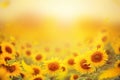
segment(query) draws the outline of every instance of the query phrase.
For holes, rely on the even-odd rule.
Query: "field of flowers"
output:
[[[52,16],[47,16],[39,15],[33,12],[26,12],[18,14],[17,16],[4,20],[1,16],[0,18],[0,80],[120,80],[120,25],[119,21],[117,22],[112,21],[106,18],[102,19],[101,18],[97,19],[92,17],[79,18],[78,16],[73,20],[71,22],[63,21],[58,20]],[[9,0],[3,0],[3,3],[0,3],[0,9],[7,9],[10,4]],[[118,0],[114,1],[119,5]]]
[[[116,27],[110,28],[112,27],[105,28],[107,27],[102,27],[102,28],[98,30],[95,36],[90,36],[79,40],[78,42],[70,40],[69,42],[61,43],[57,44],[56,42],[50,42],[46,41],[42,42],[40,37],[40,39],[26,40],[28,39],[18,37],[18,35],[14,35],[14,36],[4,32],[8,30],[4,28],[1,28],[0,39],[0,80],[119,80],[120,72],[120,45],[119,41],[120,41],[119,27],[114,28]],[[80,38],[81,35],[76,36]],[[35,36],[30,35],[33,37]],[[13,29],[12,26],[11,29]]]

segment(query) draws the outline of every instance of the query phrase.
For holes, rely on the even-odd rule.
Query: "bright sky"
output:
[[[105,18],[110,18],[111,20],[115,20],[120,21],[120,15],[119,17],[120,11],[120,1],[118,0],[11,0],[11,2],[8,8],[2,9],[0,7],[0,16],[1,18],[5,18],[6,16],[8,17],[12,17],[16,15],[17,14],[19,14],[19,12],[24,11],[32,11],[32,10],[36,12],[36,13],[40,13],[38,12],[48,15],[53,15],[58,18],[61,19],[67,20],[71,20],[76,16],[81,15],[79,16],[88,15],[96,17]]]
[[[73,26],[76,26],[74,25],[69,24],[71,20],[72,22],[73,21],[75,17],[79,16],[80,17],[85,16],[89,16],[98,17],[96,18],[100,19],[102,18],[103,20],[107,18],[108,19],[115,21],[119,21],[120,23],[120,0],[117,3],[117,0],[82,0],[11,0],[10,5],[6,8],[2,9],[1,7],[0,10],[0,19],[6,19],[6,18],[10,19],[14,19],[16,15],[20,15],[19,18],[21,15],[21,13],[24,12],[34,12],[39,15],[39,13],[43,15],[52,16],[56,18],[61,21],[65,21],[63,20],[68,21],[68,25],[69,23],[68,27],[61,22],[62,24],[59,26],[63,26],[61,27],[57,27],[56,29],[56,24],[54,28],[53,24],[49,23],[48,24],[49,26],[44,28],[37,31],[35,29],[34,34],[35,36],[35,33],[38,37],[38,33],[36,32],[40,32],[44,35],[40,35],[44,37],[41,38],[49,39],[48,40],[52,38],[55,40],[57,37],[60,41],[62,39],[69,40],[73,40],[71,39],[78,40],[79,35],[75,35],[82,31],[82,29],[80,32],[78,28],[73,29]],[[14,32],[13,28],[11,32],[16,34],[16,32],[19,34],[21,35],[21,32],[19,32],[21,30],[17,29],[19,30],[15,32]],[[95,32],[91,30],[90,35],[91,34],[92,34],[91,32]],[[65,29],[61,28],[65,26]],[[87,28],[90,32],[90,28],[89,29]],[[46,21],[45,25],[47,23]],[[90,24],[89,22],[88,26]],[[30,35],[29,35],[30,37],[32,36]],[[24,18],[23,21],[24,23]],[[67,28],[70,27],[72,28]],[[86,34],[82,35],[83,36]],[[8,30],[10,30],[9,28]],[[80,34],[82,34],[81,32]],[[50,26],[52,27],[49,27]],[[25,37],[26,39],[26,36]]]

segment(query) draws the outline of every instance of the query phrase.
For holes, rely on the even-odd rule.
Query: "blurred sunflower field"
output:
[[[69,0],[71,1],[65,0],[55,0],[51,1],[47,0],[7,0],[0,0],[0,80],[120,80],[120,15],[119,17],[120,11],[120,0],[105,0],[107,1],[102,0],[98,1],[92,0],[91,1],[87,0],[81,1],[83,0]]]

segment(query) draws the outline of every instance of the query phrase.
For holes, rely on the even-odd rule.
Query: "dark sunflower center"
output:
[[[69,59],[68,62],[69,65],[74,65],[75,64],[74,59]]]
[[[11,58],[9,57],[5,57],[5,61],[11,60]]]
[[[73,54],[75,57],[79,55],[77,53],[73,53]]]
[[[42,59],[42,56],[40,54],[36,56],[36,60],[38,61]]]
[[[5,47],[6,52],[10,53],[11,54],[12,53],[12,49],[8,46]]]
[[[17,68],[13,65],[11,66],[6,66],[7,70],[11,73],[15,71],[16,69]]]
[[[40,73],[40,70],[36,68],[33,68],[34,73],[32,74],[35,75],[36,75]]]
[[[81,59],[80,66],[84,69],[90,69],[90,64],[85,63],[87,62],[84,58],[82,61]]]
[[[58,70],[59,68],[59,63],[55,62],[51,62],[53,63],[49,63],[48,66],[49,70],[54,71]]]
[[[107,41],[107,36],[103,36],[102,41],[105,42]]]
[[[16,45],[15,42],[10,43],[14,46]]]
[[[2,50],[0,45],[0,54],[2,54]]]
[[[44,80],[40,77],[36,78],[33,80]]]
[[[27,50],[29,51],[26,51],[26,55],[30,56],[31,55],[31,51]]]
[[[63,72],[67,69],[65,67],[61,67]]]
[[[78,75],[73,75],[74,80],[75,79],[78,79]]]
[[[20,73],[21,77],[24,78],[26,76],[22,73]]]
[[[101,48],[101,45],[99,43],[97,46],[97,49]]]
[[[120,51],[120,46],[118,49],[119,53]]]
[[[118,68],[120,68],[120,62],[118,65]]]
[[[17,51],[15,57],[19,57],[20,56],[18,52]]]
[[[91,56],[91,60],[94,62],[100,62],[102,60],[102,56],[103,57],[101,52],[97,52],[95,53]]]

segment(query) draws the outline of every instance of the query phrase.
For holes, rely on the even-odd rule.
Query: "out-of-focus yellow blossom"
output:
[[[33,72],[30,72],[31,77],[32,76],[36,76],[42,74],[43,74],[41,67],[36,65],[32,65],[30,66],[32,71]]]
[[[117,68],[109,68],[111,69],[104,70],[99,76],[99,80],[107,79],[108,78],[112,78],[120,75],[120,73]]]
[[[0,72],[1,70],[0,75],[0,80],[9,80],[9,76],[7,76],[7,73],[5,69],[1,67],[0,68]]]
[[[119,55],[120,53],[120,42],[119,44],[120,38],[114,38],[111,42],[111,44],[114,50],[115,54]]]
[[[114,66],[115,66],[116,70],[117,68],[119,73],[120,71],[120,60],[117,60]]]
[[[80,76],[77,74],[73,74],[70,76],[70,80],[78,80]]]
[[[71,56],[70,56],[66,57],[66,59],[64,61],[67,66],[69,69],[73,69],[75,65],[75,57]]]
[[[26,64],[24,60],[22,60],[21,63],[21,65],[23,68],[27,73],[32,72],[32,70],[30,66],[31,65]]]
[[[39,64],[43,61],[44,61],[46,57],[45,54],[38,52],[33,54],[32,53],[32,58],[33,62]]]
[[[29,80],[46,80],[43,78],[45,77],[41,75],[37,75],[37,76],[30,77],[32,78]]]
[[[5,8],[7,8],[10,4],[10,0],[5,0],[2,2],[0,2],[0,7]]]
[[[57,78],[60,79],[64,79],[68,73],[68,69],[67,65],[63,64],[62,63],[61,68],[59,73],[56,74],[58,74]]]

